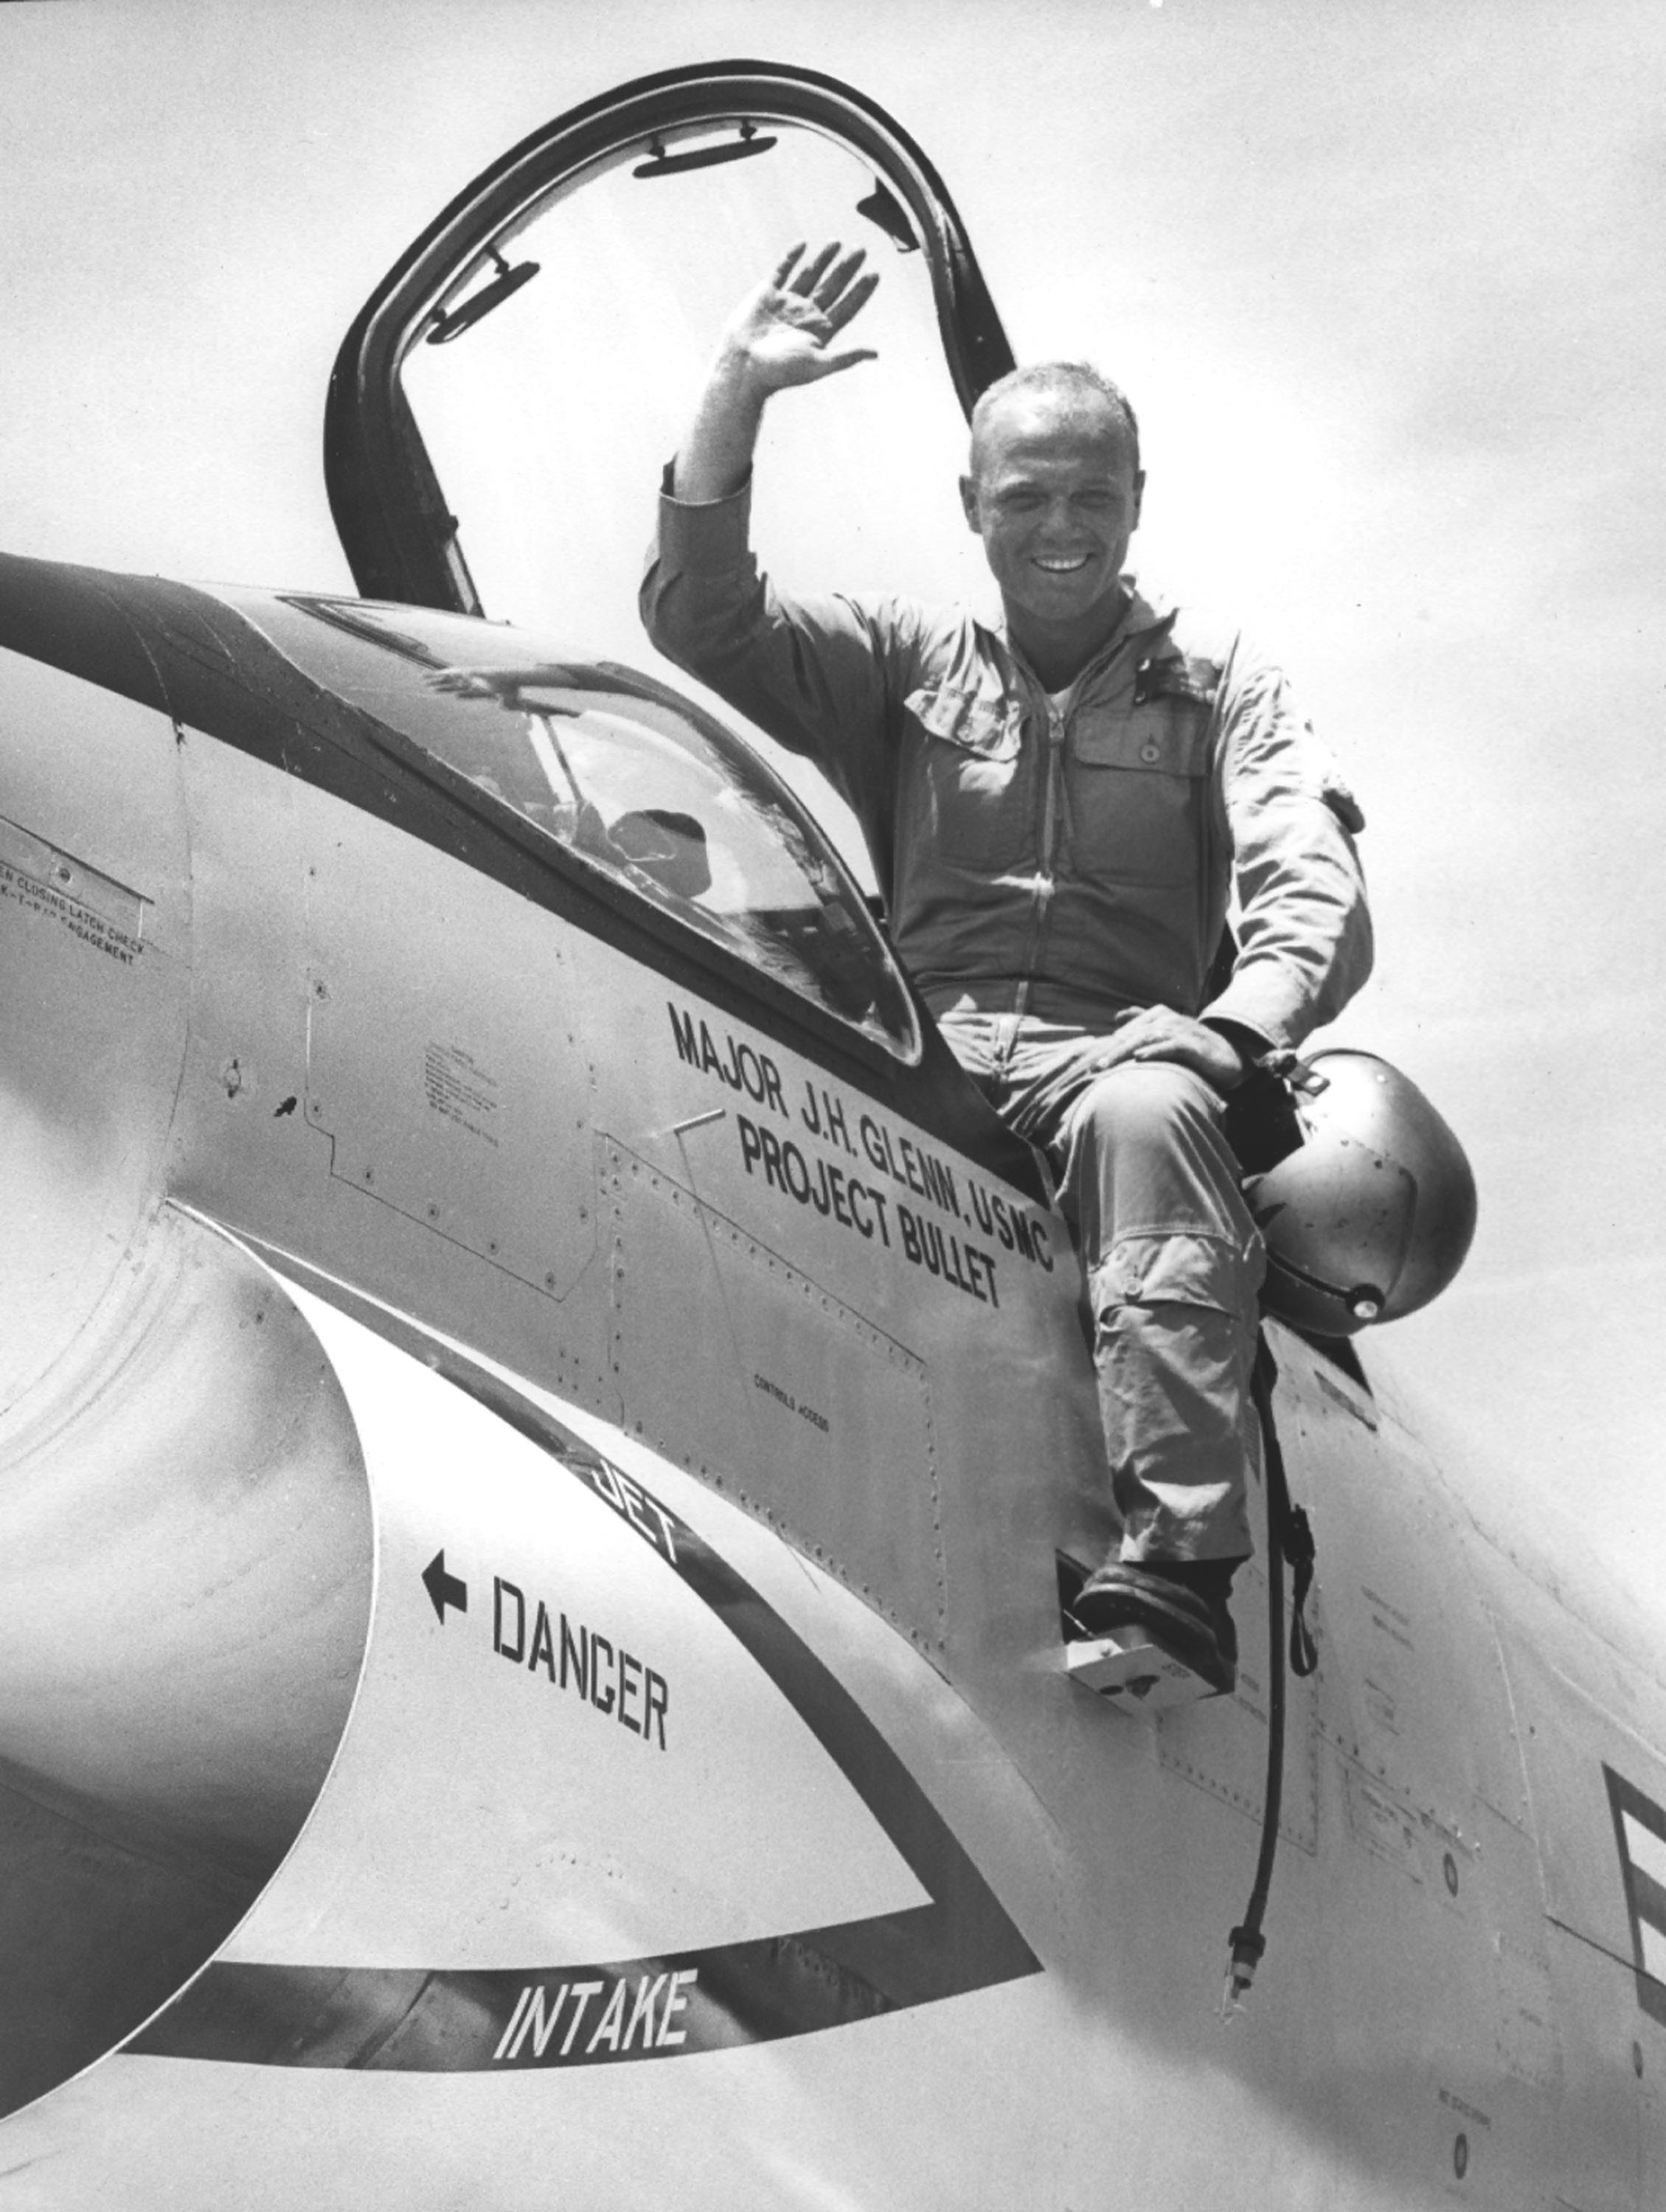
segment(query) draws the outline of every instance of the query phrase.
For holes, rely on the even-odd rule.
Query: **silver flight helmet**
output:
[[[1364,1051],[1335,1048],[1298,1063],[1292,1079],[1300,1140],[1276,1164],[1246,1179],[1244,1194],[1267,1245],[1268,1261],[1262,1300],[1272,1313],[1301,1328],[1332,1337],[1351,1334],[1374,1322],[1397,1318],[1427,1304],[1453,1279],[1470,1247],[1478,1207],[1473,1175],[1459,1140],[1416,1086],[1386,1061]]]

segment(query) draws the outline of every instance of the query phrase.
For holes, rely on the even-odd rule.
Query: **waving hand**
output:
[[[723,350],[745,362],[757,387],[767,392],[811,382],[877,357],[874,349],[837,344],[841,334],[865,305],[879,281],[877,273],[860,273],[866,255],[861,248],[845,254],[836,241],[827,244],[807,260],[802,241],[790,249],[769,279],[746,295],[723,332]]]
[[[768,280],[746,295],[727,323],[688,432],[679,447],[675,471],[675,491],[684,500],[696,501],[721,499],[739,487],[751,465],[763,410],[773,392],[812,383],[877,357],[874,349],[841,343],[842,334],[873,293],[879,276],[863,270],[864,251],[846,252],[834,240],[806,258],[804,243],[793,246]]]

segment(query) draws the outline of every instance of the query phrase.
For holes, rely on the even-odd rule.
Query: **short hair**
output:
[[[975,460],[980,434],[991,410],[1007,396],[1031,393],[1082,398],[1091,394],[1108,404],[1122,422],[1133,448],[1134,466],[1137,476],[1140,466],[1139,424],[1134,408],[1121,387],[1090,363],[1071,361],[1055,361],[1018,367],[988,386],[975,403],[970,419],[971,450]]]

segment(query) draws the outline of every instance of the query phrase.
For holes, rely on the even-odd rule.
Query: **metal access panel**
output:
[[[1666,1759],[1657,1748],[1658,1692],[1565,1614],[1557,1623],[1559,1645],[1536,1649],[1500,1622],[1498,1632],[1508,1673],[1535,1816],[1547,1909],[1554,1918],[1595,1945],[1630,1961],[1634,1950],[1626,1873],[1657,1847],[1666,1875]]]
[[[747,1504],[768,1496],[769,1522],[878,1606],[924,1647],[941,1644],[947,1601],[931,1394],[926,1363],[747,1232],[611,1138],[604,1139],[603,1182],[611,1259],[611,1364],[630,1427],[657,1449],[690,1467]]]
[[[1236,1692],[1231,1698],[1206,1699],[1164,1715],[1157,1730],[1160,1764],[1258,1824],[1264,1811],[1270,1718],[1268,1668],[1264,1491],[1256,1484],[1250,1497],[1256,1554],[1234,1579],[1233,1607],[1240,1648]],[[1318,1677],[1286,1679],[1286,1754],[1280,1832],[1282,1838],[1311,1856],[1318,1849]]]
[[[1541,1869],[1550,1987],[1561,2033],[1562,2081],[1555,2135],[1562,2200],[1582,2212],[1625,2212],[1656,2202],[1643,2195],[1651,2080],[1666,2062],[1666,1764],[1657,1748],[1660,1710],[1657,1686],[1564,1612],[1547,1610],[1546,1631],[1531,1642],[1517,1629],[1498,1623],[1532,1804]]]
[[[565,1296],[596,1249],[592,1124],[593,1071],[581,1046],[571,969],[542,912],[426,846],[374,823],[357,824],[351,851],[326,846],[307,868],[307,1120],[332,1140],[331,1175],[553,1298]]]
[[[55,1363],[105,1289],[125,1279],[126,1253],[151,1205],[184,1060],[189,981],[186,836],[173,730],[162,713],[20,653],[0,650],[0,732],[8,758],[0,806],[0,1209],[6,1282],[33,1285],[30,1297],[13,1299],[0,1333],[0,1402],[14,1403]]]

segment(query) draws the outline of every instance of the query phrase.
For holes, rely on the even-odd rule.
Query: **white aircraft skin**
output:
[[[936,1047],[917,1070],[685,942],[641,882],[514,841],[484,801],[365,745],[365,690],[323,680],[292,601],[0,563],[0,1168],[9,1231],[0,1345],[0,1851],[1,2208],[79,2208],[1021,2207],[1044,2212],[1405,2212],[1425,2206],[1639,2212],[1666,2202],[1666,1650],[1476,1524],[1458,1467],[1433,1462],[1405,1406],[1276,1325],[1279,1432],[1317,1540],[1317,1673],[1292,1683],[1268,1954],[1241,2017],[1222,2020],[1221,1984],[1258,1849],[1271,1690],[1262,1569],[1239,1575],[1237,1694],[1154,1714],[1120,1711],[1065,1674],[1057,1556],[1093,1559],[1113,1535],[1067,1229]],[[462,617],[398,614],[442,662],[557,656]],[[480,703],[429,694],[434,730],[477,731]]]
[[[1242,2021],[1219,2018],[1225,1949],[1254,1864],[1267,1735],[1259,1573],[1239,1577],[1245,1668],[1237,1697],[1141,1719],[1085,1693],[1063,1674],[1054,1555],[1104,1541],[1092,1389],[1063,1222],[820,1060],[410,833],[227,741],[13,649],[5,655],[8,1199],[5,1620],[10,1892],[8,2041],[32,2090],[0,2131],[0,2204],[995,2204],[1178,2208],[1226,2185],[1248,2206],[1634,2206],[1659,2202],[1666,1989],[1638,1972],[1666,1942],[1666,1708],[1657,1658],[1577,1616],[1480,1534],[1396,1410],[1282,1331],[1280,1430],[1318,1538],[1319,1674],[1292,1687],[1284,1814],[1265,1965]],[[271,691],[260,600],[179,594],[144,629],[166,687],[218,636],[228,684]],[[765,1176],[751,1129],[854,1179],[843,1221]],[[981,1234],[972,1188],[1032,1225],[1032,1261]],[[907,1256],[903,1212],[958,1240],[948,1275]],[[101,584],[138,617],[149,587]]]

